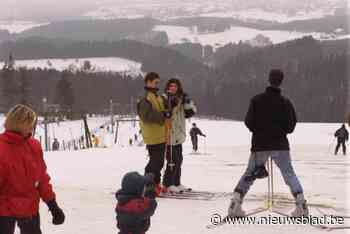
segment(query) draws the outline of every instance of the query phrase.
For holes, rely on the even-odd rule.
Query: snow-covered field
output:
[[[85,16],[95,19],[129,18],[138,17],[151,16],[158,19],[167,19],[183,17],[203,16],[224,17],[231,17],[243,19],[258,19],[271,21],[286,22],[302,19],[320,18],[326,15],[333,14],[334,9],[342,7],[345,4],[343,0],[296,0],[292,1],[288,0],[271,0],[267,2],[260,0],[249,1],[245,0],[223,0],[219,1],[205,0],[194,0],[190,1],[176,0],[131,0],[126,2],[122,0],[108,1],[101,1],[98,8],[85,13]]]
[[[15,67],[20,67],[48,69],[55,69],[60,71],[68,69],[73,70],[84,70],[84,62],[89,61],[91,65],[91,69],[87,71],[91,72],[106,71],[118,72],[135,76],[142,74],[141,68],[142,64],[137,62],[122,58],[115,57],[95,58],[87,58],[79,59],[75,58],[65,59],[50,59],[28,60],[16,60]],[[0,62],[0,67],[4,66],[4,62]]]
[[[27,21],[0,21],[0,29],[5,30],[7,30],[11,33],[20,33],[31,28],[41,26],[47,24],[45,23],[38,23]]]
[[[250,9],[237,11],[219,12],[215,12],[203,14],[201,16],[205,17],[234,18],[238,19],[251,21],[252,20],[261,20],[272,21],[281,23],[285,23],[297,20],[304,20],[321,18],[332,13],[333,12],[325,12],[324,10],[320,9],[307,12],[302,11],[297,13],[294,15],[287,15],[289,14],[267,11],[260,9],[255,9],[254,8]]]
[[[232,27],[228,30],[224,32],[218,33],[198,33],[191,29],[187,27],[166,25],[158,25],[152,30],[157,31],[164,31],[168,34],[169,40],[171,44],[188,42],[199,43],[203,45],[211,45],[215,47],[222,46],[231,42],[233,43],[237,43],[241,41],[251,40],[260,34],[270,38],[274,44],[279,43],[286,41],[304,37],[310,35],[317,39],[324,35],[320,33],[311,33],[291,32],[287,31],[267,30],[259,30],[251,28],[243,27]]]
[[[129,171],[138,171],[142,173],[147,160],[147,153],[144,147],[132,146],[127,146],[128,139],[138,132],[138,128],[129,123],[121,124],[119,145],[104,149],[95,149],[71,152],[54,152],[46,153],[45,158],[56,190],[59,203],[66,213],[67,217],[66,223],[62,226],[53,226],[50,222],[51,218],[46,207],[42,205],[41,210],[43,233],[101,234],[116,233],[114,208],[116,203],[113,193],[119,188],[123,174]],[[336,157],[332,155],[334,144],[333,133],[341,124],[323,124],[303,123],[298,125],[294,134],[290,137],[292,148],[292,155],[295,169],[303,185],[308,202],[327,205],[335,208],[337,212],[349,215],[350,211],[346,206],[349,201],[350,162],[348,157],[340,156]],[[249,154],[250,142],[250,134],[242,122],[203,120],[195,120],[196,124],[208,135],[206,139],[200,138],[200,150],[204,155],[189,155],[191,149],[189,140],[184,145],[184,157],[182,183],[195,189],[217,192],[231,192],[245,168]],[[148,233],[167,234],[177,234],[218,233],[223,234],[244,231],[248,233],[321,233],[325,232],[309,226],[258,226],[252,225],[238,226],[226,225],[210,231],[206,227],[213,213],[226,214],[230,198],[221,198],[213,201],[199,201],[158,199],[158,208],[152,220],[152,226]],[[260,180],[255,183],[248,195],[244,208],[249,209],[264,205],[264,199],[267,188],[267,180]],[[275,192],[280,196],[291,199],[288,189],[275,167]],[[287,211],[294,207],[287,206],[282,208]],[[316,212],[311,206],[311,213]],[[343,230],[335,233],[345,233]]]

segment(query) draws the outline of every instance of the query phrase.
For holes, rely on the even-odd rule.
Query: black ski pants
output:
[[[0,234],[14,234],[16,224],[18,225],[21,234],[42,234],[40,227],[40,218],[39,213],[38,215],[30,218],[25,218],[5,217],[0,217]]]
[[[155,176],[154,181],[156,184],[160,184],[161,178],[161,171],[164,165],[165,147],[165,143],[161,143],[163,144],[152,145],[148,145],[146,146],[149,153],[149,161],[145,169],[145,173],[151,173]]]
[[[343,154],[346,155],[346,143],[345,143],[346,141],[347,140],[338,138],[337,147],[336,145],[335,154],[336,156],[339,150],[340,146],[342,146]]]
[[[167,165],[163,179],[163,184],[166,188],[172,185],[177,186],[181,185],[181,168],[183,160],[182,146],[180,143],[179,145],[171,146],[167,146],[167,153],[166,155]]]
[[[196,136],[191,136],[191,140],[193,148],[193,149],[196,153],[198,149],[198,137]]]

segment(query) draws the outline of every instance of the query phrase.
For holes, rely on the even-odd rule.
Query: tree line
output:
[[[347,69],[350,65],[349,52],[347,48],[341,49],[334,45],[335,42],[325,44],[308,37],[273,46],[240,53],[227,59],[220,67],[212,68],[204,65],[169,49],[154,47],[140,51],[140,43],[132,43],[136,48],[130,50],[128,56],[143,62],[143,71],[155,71],[160,73],[163,81],[173,77],[178,77],[183,81],[185,89],[196,101],[201,115],[218,116],[242,121],[247,110],[250,98],[263,90],[267,84],[267,76],[270,68],[281,68],[285,73],[286,78],[283,88],[284,92],[293,102],[297,109],[299,120],[304,121],[338,122],[344,120],[348,94],[349,96]],[[130,111],[135,108],[135,100],[143,94],[143,81],[141,77],[130,77],[116,73],[108,72],[93,73],[82,71],[75,72],[37,69],[15,69],[3,68],[0,73],[0,91],[1,109],[4,111],[15,103],[25,101],[40,109],[43,97],[47,97],[50,103],[56,103],[76,111],[82,111],[94,113],[101,113],[108,108],[109,100],[119,104],[119,110]],[[136,52],[149,52],[139,57]],[[341,44],[346,45],[342,40]]]

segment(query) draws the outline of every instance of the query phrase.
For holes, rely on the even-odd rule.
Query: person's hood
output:
[[[145,186],[148,181],[148,178],[139,174],[138,172],[130,172],[126,174],[125,174],[122,180],[122,184],[121,189],[119,193],[120,194],[132,196],[142,196],[144,189]]]

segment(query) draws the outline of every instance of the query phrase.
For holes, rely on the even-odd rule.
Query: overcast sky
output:
[[[0,0],[0,19],[7,19],[5,18],[16,19],[20,18],[23,19],[51,18],[64,17],[71,17],[80,13],[83,13],[96,7],[97,1],[95,0]]]

